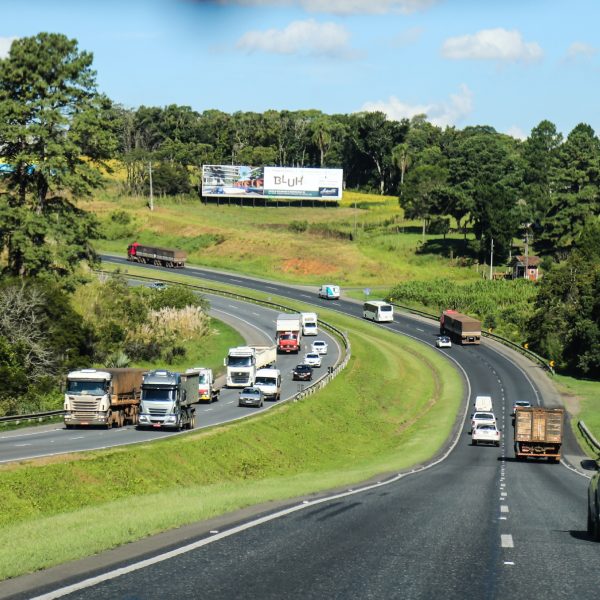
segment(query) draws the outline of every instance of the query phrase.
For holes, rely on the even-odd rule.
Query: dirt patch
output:
[[[315,259],[305,259],[294,258],[283,261],[281,268],[282,272],[303,275],[324,275],[333,274],[337,272],[335,267],[331,264],[326,263]]]
[[[563,391],[560,392],[561,398],[563,403],[569,414],[576,417],[580,411],[580,399],[577,397]]]

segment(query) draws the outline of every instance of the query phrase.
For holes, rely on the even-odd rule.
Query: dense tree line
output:
[[[557,266],[548,271],[538,303],[538,315],[550,306],[565,324],[573,322],[574,305],[559,300],[576,296],[589,300],[597,291],[594,271],[599,256],[585,254],[600,213],[600,140],[589,124],[578,124],[564,139],[551,121],[541,121],[523,142],[486,126],[440,128],[428,122],[425,115],[396,121],[379,112],[328,115],[316,110],[225,113],[216,109],[199,112],[185,106],[123,108],[97,90],[92,54],[78,49],[77,41],[58,34],[43,33],[14,41],[7,57],[0,60],[0,157],[5,166],[0,177],[0,248],[3,275],[55,285],[66,294],[80,285],[82,263],[96,264],[92,242],[100,233],[97,220],[76,202],[102,185],[102,172],[110,172],[111,158],[127,166],[127,190],[133,194],[147,193],[150,164],[157,194],[189,193],[196,184],[199,190],[202,164],[238,164],[344,168],[346,188],[396,195],[407,217],[422,221],[423,230],[445,234],[451,225],[475,234],[477,250],[484,259],[493,243],[497,262],[507,258],[514,238],[527,234],[535,251]],[[590,312],[579,310],[576,326],[562,336],[535,321],[530,328],[534,346],[572,369],[590,373],[595,364],[591,326],[599,327],[598,305],[592,302]],[[23,361],[23,351],[9,352],[13,343],[0,331],[0,364]]]

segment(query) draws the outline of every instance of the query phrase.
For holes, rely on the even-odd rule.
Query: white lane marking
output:
[[[37,431],[25,433],[21,434],[7,435],[0,436],[0,440],[9,439],[16,439],[22,437],[26,437],[34,435],[39,435],[57,431],[62,431],[66,430],[62,427],[60,428],[56,428],[51,430]]]
[[[501,516],[500,515],[499,520],[507,520],[507,517],[505,516]]]
[[[228,402],[226,403],[228,404],[232,404],[236,401],[233,400]]]
[[[29,443],[24,443],[20,444],[16,444],[13,446],[18,447],[23,447],[30,446],[33,444]]]
[[[509,507],[506,505],[501,505],[500,507],[500,511],[503,513],[508,513],[509,511]]]
[[[422,332],[424,333],[424,329],[418,328],[416,328],[417,331]]]
[[[68,438],[72,440],[83,439],[86,437],[84,436],[78,436],[74,437]]]
[[[211,308],[211,312],[221,313],[227,315],[240,321],[252,327],[258,331],[263,335],[264,335],[269,342],[271,341],[271,336],[265,331],[256,325],[246,320],[239,317],[238,315],[229,313],[229,312],[219,309],[215,308]],[[238,307],[234,307],[235,309],[240,308]]]
[[[302,296],[308,298],[313,298],[313,297],[307,294],[299,294]]]
[[[504,548],[513,548],[514,546],[512,535],[508,534],[501,534],[501,546]]]
[[[273,286],[267,285],[265,285],[266,288],[274,290],[279,290],[279,288]]]
[[[503,497],[507,497],[507,493],[505,492],[501,492],[500,496]]]
[[[513,565],[516,564],[512,561],[504,561],[504,565]]]

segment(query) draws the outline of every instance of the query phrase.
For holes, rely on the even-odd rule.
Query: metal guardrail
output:
[[[44,412],[27,414],[23,415],[16,415],[6,416],[0,417],[0,425],[6,423],[12,422],[13,423],[18,424],[22,421],[33,421],[35,420],[40,421],[45,418],[62,415],[64,414],[64,410],[55,410],[53,411],[48,411]]]
[[[345,333],[325,321],[318,321],[321,327],[330,331],[340,338],[344,346],[344,357],[328,373],[290,397],[285,401],[297,401],[321,389],[334,378],[346,367],[351,355],[351,344]],[[280,304],[214,288],[185,283],[176,284],[207,293],[223,296],[254,303],[285,312],[298,313],[296,309]],[[0,417],[0,424],[7,422],[18,423],[27,420],[41,420],[45,417],[64,414],[64,410],[58,410],[26,415],[19,415]],[[127,275],[132,279],[137,279],[149,281],[160,281],[155,277],[150,277],[135,275]],[[98,273],[112,276],[113,272],[98,270]]]
[[[482,330],[482,335],[495,340],[521,353],[537,363],[552,374],[554,374],[554,370],[547,359],[528,349],[502,336]],[[434,315],[430,313],[392,302],[391,304],[396,307],[408,312],[419,316],[437,321],[439,321],[439,315]]]
[[[583,436],[586,440],[589,445],[593,447],[600,452],[600,442],[598,442],[582,420],[578,420],[578,427]]]

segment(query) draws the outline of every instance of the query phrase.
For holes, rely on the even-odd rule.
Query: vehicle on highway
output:
[[[238,405],[239,407],[246,406],[262,407],[264,402],[264,395],[261,389],[257,387],[246,387],[241,390],[239,394]]]
[[[441,348],[449,348],[453,345],[452,344],[450,337],[446,336],[438,336],[436,340],[436,347]]]
[[[322,362],[321,355],[316,352],[310,352],[305,354],[304,359],[304,363],[313,367],[321,367]]]
[[[293,369],[292,374],[292,380],[312,381],[313,370],[311,366],[306,364],[299,364]]]
[[[474,410],[477,412],[493,412],[493,405],[491,396],[478,395],[475,399],[474,404]]]
[[[162,291],[162,290],[166,290],[168,287],[167,283],[162,282],[158,281],[150,284],[149,287],[152,289]]]
[[[156,266],[163,266],[171,268],[184,268],[187,257],[186,252],[181,250],[142,245],[135,241],[127,247],[127,260],[144,264],[152,264]]]
[[[588,488],[588,505],[587,528],[588,533],[594,541],[600,541],[600,470],[591,479]]]
[[[496,425],[496,418],[493,412],[485,411],[476,411],[471,417],[471,432],[480,425],[487,424]]]
[[[316,340],[312,343],[311,348],[312,352],[315,352],[321,355],[326,355],[328,351],[328,343],[323,340]]]
[[[263,393],[265,400],[280,400],[281,396],[281,374],[279,370],[274,368],[270,368],[266,369],[261,369],[257,371],[254,386],[260,389]]]
[[[481,336],[481,322],[475,318],[459,313],[454,310],[444,310],[440,318],[440,335],[447,335],[456,343],[464,345],[467,344],[480,344]]]
[[[514,425],[514,448],[516,460],[525,460],[529,457],[542,458],[547,458],[549,462],[560,463],[564,422],[564,408],[519,407],[515,410]]]
[[[318,317],[316,313],[312,312],[304,312],[299,314],[301,314],[302,334],[305,336],[314,336],[318,335]]]
[[[336,300],[340,298],[340,287],[336,285],[330,284],[325,284],[320,286],[318,294],[320,298],[331,300]]]
[[[241,388],[253,386],[257,371],[262,368],[275,364],[277,356],[277,350],[275,345],[271,346],[240,346],[229,349],[227,357],[224,360],[224,364],[227,368],[226,377],[226,386],[229,388],[236,387]]]
[[[492,444],[499,447],[500,441],[500,433],[495,424],[480,424],[473,429],[471,443],[472,445],[485,444]]]
[[[373,300],[363,303],[363,317],[377,322],[388,322],[393,321],[393,305],[383,301]]]
[[[511,412],[511,416],[515,416],[516,409],[519,408],[530,408],[532,404],[528,401],[522,400],[518,400],[513,403],[512,411]]]

